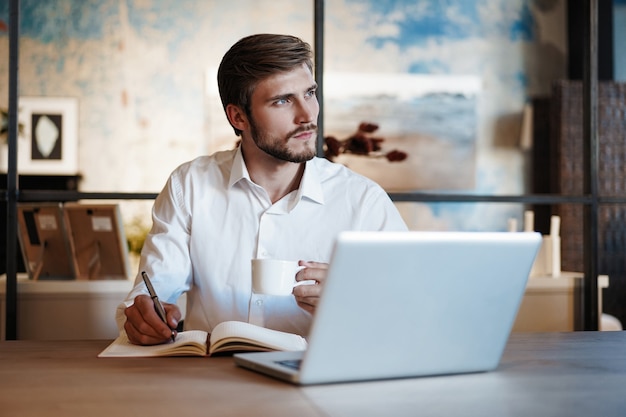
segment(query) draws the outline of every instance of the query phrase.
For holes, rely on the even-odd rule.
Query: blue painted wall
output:
[[[626,0],[613,0],[614,5],[613,16],[614,20],[613,24],[614,34],[614,79],[617,81],[626,82]]]
[[[239,38],[257,32],[289,32],[313,43],[313,2],[308,0],[141,0],[21,0],[20,95],[77,97],[80,101],[79,168],[84,179],[80,187],[87,191],[159,191],[172,168],[194,156],[231,145],[235,141],[216,98],[214,72],[224,51]],[[548,94],[551,82],[565,75],[565,0],[447,0],[336,0],[326,3],[325,71],[333,73],[426,74],[478,77],[482,86],[477,102],[475,190],[479,193],[516,194],[526,190],[528,152],[519,147],[522,108],[530,96]],[[520,207],[499,205],[465,207],[462,215],[445,213],[449,207],[425,206],[402,208],[410,224],[416,228],[469,229],[503,229],[509,216],[520,216]],[[8,0],[0,0],[0,56],[8,56]],[[0,107],[7,104],[8,63],[0,58]]]

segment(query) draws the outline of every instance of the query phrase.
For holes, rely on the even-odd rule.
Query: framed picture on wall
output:
[[[473,75],[338,73],[328,72],[325,77],[324,135],[327,155],[334,161],[345,165],[357,172],[374,180],[386,190],[392,192],[435,190],[446,191],[475,189],[476,171],[477,105],[482,86],[481,78]]]
[[[76,175],[78,170],[78,99],[66,97],[20,97],[18,105],[19,111],[19,120],[23,127],[23,132],[18,141],[18,173],[23,174],[35,174]]]

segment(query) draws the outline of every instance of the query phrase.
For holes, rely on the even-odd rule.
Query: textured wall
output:
[[[79,168],[84,180],[80,187],[85,191],[159,191],[171,169],[184,161],[220,146],[214,139],[230,129],[209,97],[215,82],[208,78],[226,49],[240,37],[257,32],[281,32],[294,34],[313,42],[313,2],[302,0],[59,0],[51,1],[21,0],[20,75],[19,95],[37,96],[72,96],[80,99]],[[417,1],[337,0],[326,2],[326,71],[385,73],[416,73],[477,76],[483,81],[477,111],[476,193],[518,194],[525,191],[527,155],[518,146],[522,109],[529,95],[548,94],[550,82],[565,75],[565,20],[564,0]],[[408,221],[416,228],[505,228],[507,216],[520,214],[520,206],[501,205],[449,205],[406,205],[402,209]],[[0,0],[0,107],[8,101],[8,0]]]

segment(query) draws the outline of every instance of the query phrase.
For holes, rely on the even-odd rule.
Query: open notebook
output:
[[[235,354],[235,363],[240,366],[297,384],[312,384],[490,371],[497,368],[522,299],[530,270],[541,241],[539,233],[429,232],[346,232],[339,235],[336,242],[321,300],[314,318],[307,351],[297,352],[268,352]]]

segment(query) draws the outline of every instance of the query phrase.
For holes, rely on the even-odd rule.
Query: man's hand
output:
[[[316,281],[314,285],[301,285],[294,287],[293,293],[298,304],[301,308],[310,313],[314,314],[320,298],[321,291],[327,275],[328,264],[324,263],[304,261],[299,261],[299,265],[306,267],[296,274],[296,281],[314,280]]]
[[[131,343],[141,345],[154,345],[166,342],[175,334],[175,330],[182,316],[180,310],[176,304],[162,303],[166,313],[167,321],[167,325],[161,320],[156,311],[152,299],[147,295],[137,295],[134,300],[134,304],[125,309],[125,314],[127,318],[124,328]]]

